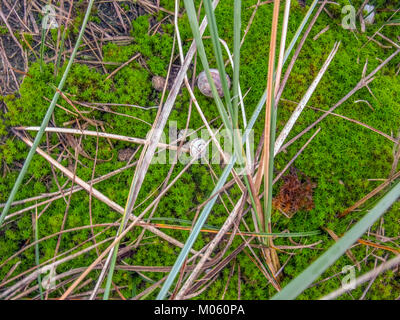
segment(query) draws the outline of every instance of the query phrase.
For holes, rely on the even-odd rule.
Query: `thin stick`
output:
[[[374,196],[388,186],[395,180],[400,177],[400,171],[395,174],[389,179],[388,179],[383,183],[369,193],[364,197],[355,203],[355,204],[348,208],[344,211],[338,216],[340,218],[345,216],[353,211],[359,207],[363,204],[368,200]]]
[[[287,164],[281,172],[277,175],[273,181],[273,184],[275,184],[282,176],[286,171],[293,163],[297,158],[304,150],[308,145],[314,138],[319,132],[321,129],[322,128],[318,128],[314,133],[301,148],[296,154]]]
[[[46,127],[45,130],[47,132],[51,132],[71,134],[75,134],[92,136],[106,138],[123,141],[129,142],[142,145],[144,145],[149,141],[146,139],[144,139],[113,134],[109,133],[92,131],[88,130],[84,130],[69,128],[50,127]],[[173,150],[177,150],[179,146],[161,143],[158,143],[156,147],[163,148]],[[37,127],[14,127],[15,130],[37,131],[41,128]],[[187,153],[189,152],[189,148],[182,147],[180,150]]]
[[[274,102],[275,98],[274,89],[274,77],[275,57],[277,33],[279,13],[280,0],[275,0],[274,5],[271,32],[269,55],[268,71],[266,107],[264,135],[264,155],[263,160],[264,182],[264,192],[265,196],[264,201],[264,215],[260,216],[261,225],[260,228],[267,232],[271,232],[271,223],[270,223],[272,207],[272,181],[274,157],[275,129],[276,125],[276,110]],[[268,248],[262,251],[264,255],[267,264],[272,274],[275,274],[279,268],[279,260],[276,251],[270,248]],[[268,239],[269,246],[273,246],[272,239]],[[260,177],[262,176],[262,171],[259,171]]]
[[[138,53],[134,55],[134,56],[124,63],[117,68],[106,77],[106,80],[109,79],[114,76],[117,72],[130,63],[136,59],[142,54]]]

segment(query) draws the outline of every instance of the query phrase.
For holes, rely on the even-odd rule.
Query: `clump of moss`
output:
[[[154,35],[149,35],[149,21],[150,17],[147,14],[139,17],[132,23],[132,29],[131,34],[133,37],[135,42],[131,45],[122,47],[116,45],[112,43],[107,44],[104,48],[104,57],[105,61],[121,62],[125,62],[131,58],[135,53],[140,53],[145,60],[146,65],[152,74],[156,75],[165,76],[167,71],[166,66],[168,63],[171,53],[172,46],[170,34],[164,33],[163,34],[157,33]],[[166,29],[171,30],[171,28],[166,27]],[[111,69],[114,67],[108,67]]]

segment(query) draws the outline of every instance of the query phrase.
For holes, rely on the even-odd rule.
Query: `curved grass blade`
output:
[[[354,243],[387,211],[400,196],[400,182],[398,182],[361,220],[357,223],[337,242],[323,254],[297,277],[272,298],[272,300],[284,300],[295,299],[300,294],[330,266],[344,254],[350,247]]]
[[[65,70],[49,107],[44,118],[43,117],[42,123],[27,157],[21,170],[13,187],[9,197],[3,210],[0,216],[0,228],[5,217],[8,212],[25,175],[38,146],[47,126],[51,116],[53,112],[61,92],[63,88],[77,52],[87,24],[94,1],[95,0],[90,0],[88,5],[81,29],[79,34],[74,48],[69,61]]]

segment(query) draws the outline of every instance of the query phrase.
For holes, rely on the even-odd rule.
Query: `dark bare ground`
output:
[[[5,95],[17,92],[20,84],[27,71],[30,63],[39,59],[42,34],[41,24],[42,18],[41,8],[46,5],[47,1],[35,0],[30,1],[24,0],[5,0],[0,2],[0,94]],[[132,39],[130,35],[131,21],[140,15],[157,12],[157,0],[149,1],[147,0],[143,6],[139,0],[136,4],[131,1],[94,3],[91,15],[97,17],[88,22],[83,43],[88,48],[78,53],[76,59],[100,70],[102,69],[101,47],[109,41],[120,43],[129,43]],[[80,25],[80,21],[83,17],[88,1],[81,2],[74,0],[61,0],[59,6],[54,6],[58,25],[66,26],[71,31],[65,42],[61,60],[61,64],[68,58],[73,49]],[[57,59],[56,53],[60,48],[62,32],[60,29],[56,34],[56,41],[53,40],[50,32],[46,33],[44,61],[54,63]],[[154,19],[150,24],[156,24]]]

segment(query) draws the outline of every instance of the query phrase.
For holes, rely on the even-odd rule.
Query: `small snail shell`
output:
[[[213,97],[210,84],[209,84],[205,71],[202,71],[199,75],[197,79],[197,84],[199,89],[205,96],[209,97]],[[218,93],[220,97],[223,97],[224,93],[223,92],[222,85],[219,73],[220,72],[216,69],[210,69],[210,72],[216,86]],[[231,83],[230,79],[228,75],[226,75],[227,80],[228,84],[228,88],[230,88]]]
[[[155,90],[160,92],[163,91],[165,84],[166,80],[163,77],[159,76],[153,76],[152,81],[152,85]]]
[[[196,159],[204,157],[206,154],[206,141],[200,138],[197,138],[195,139],[189,143],[189,148],[191,157],[196,158]]]
[[[118,153],[118,157],[117,157],[119,161],[127,161],[131,158],[135,151],[133,148],[124,148],[126,149],[119,150]]]

